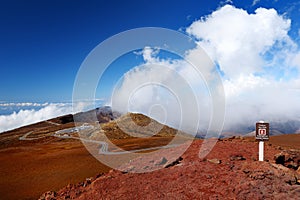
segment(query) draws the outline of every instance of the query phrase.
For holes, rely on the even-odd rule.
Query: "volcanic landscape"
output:
[[[67,115],[30,125],[0,134],[0,199],[158,199],[298,199],[300,195],[300,134],[291,134],[272,136],[269,141],[265,142],[265,162],[258,161],[258,143],[254,137],[235,136],[219,139],[195,139],[186,134],[159,123],[141,114],[131,113],[121,116],[112,112],[107,108],[101,108],[97,113],[97,118],[103,131],[101,133],[93,131],[90,125],[82,123],[80,128],[89,130],[89,137],[105,135],[115,145],[127,151],[153,152],[152,157],[133,157],[130,161],[121,165],[120,170],[112,169],[99,161],[90,154],[82,143],[77,133],[72,115]],[[160,147],[168,145],[178,132],[182,138],[189,139],[192,143],[182,156],[176,156],[176,152],[184,148],[185,143],[160,149]],[[199,151],[202,144],[216,141],[216,144],[210,153],[204,158],[199,158]],[[108,155],[118,152],[109,146],[101,143],[99,152]],[[149,130],[142,132],[134,129],[132,122],[143,127],[153,122]],[[118,123],[123,123],[132,134],[128,135],[118,127]],[[94,111],[76,114],[84,116],[86,121]],[[151,130],[158,126],[162,126],[159,132]],[[146,171],[141,173],[133,173],[134,171]],[[141,134],[149,137],[140,137]]]

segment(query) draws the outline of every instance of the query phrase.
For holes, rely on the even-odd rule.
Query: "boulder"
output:
[[[280,164],[284,165],[285,161],[285,155],[282,153],[278,153],[280,154],[276,154],[274,157],[274,159],[276,164]]]

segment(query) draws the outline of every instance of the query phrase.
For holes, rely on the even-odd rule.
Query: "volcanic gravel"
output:
[[[184,154],[178,157],[174,157],[174,152],[178,151],[181,147],[175,147],[171,149],[165,149],[150,157],[146,157],[137,158],[126,164],[122,167],[122,171],[114,170],[90,179],[76,185],[69,185],[57,192],[48,192],[42,195],[40,199],[89,199],[93,200],[100,199],[299,199],[300,195],[300,177],[299,170],[285,167],[284,165],[276,164],[274,157],[282,152],[282,149],[271,145],[266,142],[265,147],[265,161],[261,162],[257,161],[258,155],[258,142],[241,138],[226,139],[219,140],[209,154],[204,158],[199,159],[199,150],[203,141],[201,140],[195,140]],[[134,171],[140,171],[144,168],[146,172],[140,173],[131,173]],[[295,149],[294,153],[299,154]],[[300,162],[295,159],[295,163]]]

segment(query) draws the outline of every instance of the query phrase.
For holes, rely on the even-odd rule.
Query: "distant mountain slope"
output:
[[[57,118],[60,123],[70,122],[75,120],[77,122],[93,123],[97,120],[100,124],[102,131],[97,130],[91,135],[93,135],[91,139],[101,139],[101,133],[103,133],[110,139],[138,138],[139,137],[174,137],[177,133],[184,134],[183,132],[179,131],[168,126],[160,123],[153,119],[142,114],[136,113],[128,113],[121,116],[121,114],[117,112],[112,111],[110,107],[106,106],[87,111],[78,113],[74,115],[68,115]]]
[[[269,121],[270,127],[270,134],[271,136],[288,134],[299,133],[300,133],[300,121],[298,120],[284,120],[280,121]],[[255,123],[250,126],[248,125],[238,125],[235,127],[228,130],[223,130],[221,137],[228,137],[240,135],[245,136],[254,136],[255,134]]]
[[[103,106],[105,107],[100,107],[95,109],[83,112],[77,113],[73,115],[73,119],[77,122],[93,122],[97,121],[101,123],[105,123],[115,119],[121,116],[118,112],[116,112],[112,111],[111,107],[107,106]]]
[[[162,124],[142,114],[132,113],[128,113],[113,121],[103,124],[101,128],[102,128],[104,132],[109,139],[120,139],[124,138],[145,137],[172,137],[176,135],[177,133],[184,134],[183,132],[177,130]]]
[[[98,120],[101,123],[105,123],[115,119],[119,117],[120,115],[119,113],[115,112],[112,111],[111,107],[107,106],[103,106],[105,107],[101,107],[87,111],[83,112],[80,112],[73,115],[71,114],[66,115],[57,117],[49,120],[53,121],[52,122],[60,124],[66,124],[72,122],[74,122],[74,118],[76,122],[94,122]]]

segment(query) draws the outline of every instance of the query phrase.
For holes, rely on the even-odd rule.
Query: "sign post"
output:
[[[264,142],[265,140],[269,140],[269,123],[267,123],[263,121],[260,121],[256,123],[256,140],[259,140],[259,161],[263,161],[264,159]]]

